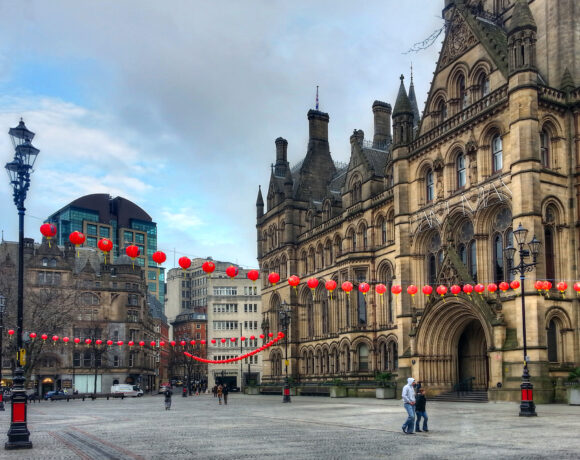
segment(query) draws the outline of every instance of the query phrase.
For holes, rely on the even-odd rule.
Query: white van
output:
[[[125,396],[141,397],[145,393],[139,387],[129,384],[119,384],[111,386],[111,394],[122,394]]]

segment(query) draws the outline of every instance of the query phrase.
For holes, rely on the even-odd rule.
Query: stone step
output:
[[[429,398],[429,401],[454,402],[489,402],[488,398],[487,391],[481,390],[475,390],[475,391],[459,393],[451,391]]]

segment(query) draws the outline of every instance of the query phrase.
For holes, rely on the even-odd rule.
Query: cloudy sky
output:
[[[429,49],[408,55],[403,53],[441,27],[443,0],[373,0],[360,3],[340,0],[227,0],[20,0],[0,1],[0,160],[3,165],[14,157],[7,130],[23,118],[28,128],[36,133],[33,143],[40,150],[26,204],[25,235],[40,240],[39,227],[47,216],[82,195],[100,193],[126,197],[146,210],[158,224],[159,248],[168,254],[167,268],[174,266],[174,256],[207,257],[256,267],[256,199],[259,184],[266,196],[271,164],[275,159],[275,139],[280,135],[288,140],[288,159],[293,164],[305,156],[308,136],[307,111],[314,107],[317,84],[320,88],[320,109],[330,114],[329,137],[334,160],[348,162],[350,134],[356,127],[372,138],[372,102],[377,99],[394,104],[402,72],[408,88],[411,62],[420,112],[428,90],[443,36]],[[18,219],[6,174],[0,182],[0,226],[5,240],[18,240]]]

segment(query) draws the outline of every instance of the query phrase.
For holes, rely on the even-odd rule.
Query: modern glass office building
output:
[[[164,279],[164,268],[158,268],[151,255],[157,250],[157,225],[144,210],[132,202],[122,197],[113,198],[107,194],[90,194],[77,199],[48,217],[46,221],[56,224],[57,228],[56,239],[59,245],[67,244],[70,232],[77,231],[84,233],[86,237],[85,246],[97,248],[98,241],[102,238],[108,238],[113,242],[114,247],[110,255],[112,261],[120,255],[124,254],[127,246],[133,244],[138,246],[140,250],[140,256],[135,260],[135,264],[142,266],[145,271],[149,292],[154,295],[163,305],[165,300]]]

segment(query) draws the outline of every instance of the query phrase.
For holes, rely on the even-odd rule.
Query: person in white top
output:
[[[402,394],[403,403],[408,416],[405,422],[402,427],[403,432],[407,434],[414,434],[415,412],[415,393],[414,389],[415,383],[415,379],[411,377],[407,379],[408,383],[403,387]]]

